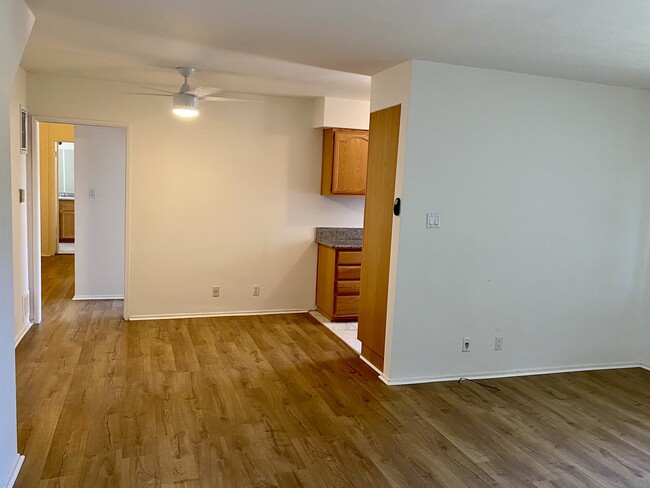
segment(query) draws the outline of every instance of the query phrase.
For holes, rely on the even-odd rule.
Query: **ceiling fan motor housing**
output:
[[[198,96],[186,93],[177,93],[173,95],[173,109],[184,109],[197,111],[198,107]]]

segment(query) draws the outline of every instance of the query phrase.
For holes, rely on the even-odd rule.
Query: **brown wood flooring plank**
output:
[[[502,390],[496,393],[469,382],[387,387],[345,344],[306,315],[290,315],[123,322],[120,301],[74,302],[73,256],[56,256],[43,259],[44,322],[30,331],[17,348],[16,359],[19,450],[26,456],[16,487],[324,487],[564,488],[581,487],[650,487],[650,373],[639,368],[492,380]]]

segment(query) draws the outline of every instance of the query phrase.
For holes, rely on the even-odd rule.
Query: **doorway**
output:
[[[74,284],[70,298],[76,300],[125,300],[127,270],[126,247],[127,238],[126,215],[128,206],[127,195],[128,126],[124,124],[100,124],[96,122],[72,121],[33,116],[33,155],[28,174],[28,184],[32,198],[28,199],[30,260],[29,267],[32,302],[31,310],[34,324],[42,321],[43,295],[42,281],[43,265],[42,260],[66,254],[73,264]],[[62,128],[66,128],[67,134],[61,135]],[[45,266],[50,270],[57,267]]]
[[[66,244],[72,244],[74,236],[74,153],[70,154],[70,149],[74,147],[75,126],[71,124],[50,123],[44,122],[37,125],[39,151],[35,154],[39,156],[39,167],[40,187],[38,191],[40,198],[39,210],[40,214],[41,244],[41,256],[52,256],[60,252],[61,237]],[[61,229],[62,222],[66,225],[66,229]],[[62,217],[61,212],[66,212]]]
[[[55,213],[57,222],[56,227],[58,231],[57,247],[56,254],[74,254],[75,232],[75,204],[74,175],[74,142],[70,142],[56,141],[54,146],[57,175],[58,211]]]

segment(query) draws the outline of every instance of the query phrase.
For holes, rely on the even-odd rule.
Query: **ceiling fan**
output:
[[[134,95],[153,96],[166,96],[172,98],[172,112],[177,115],[188,118],[197,116],[199,113],[198,109],[199,101],[231,101],[254,102],[260,102],[262,99],[256,96],[240,93],[228,92],[217,88],[209,87],[200,87],[192,89],[188,83],[188,78],[192,76],[197,70],[191,67],[179,67],[175,69],[185,79],[178,92],[175,92],[148,87],[147,88],[161,93],[129,93]]]

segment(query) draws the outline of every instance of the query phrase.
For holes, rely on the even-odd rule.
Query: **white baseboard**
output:
[[[2,488],[9,488],[13,487],[21,468],[25,458],[26,457],[17,453],[15,462],[11,472],[2,486]]]
[[[124,295],[74,295],[72,299],[76,301],[87,300],[124,300]]]
[[[15,346],[16,348],[26,334],[30,329],[33,324],[34,323],[26,323],[16,336],[15,339]]]
[[[640,367],[649,371],[650,371],[650,364],[643,362],[642,361],[639,365]]]
[[[360,359],[373,369],[376,372],[380,375],[380,379],[383,375],[383,372],[380,370],[367,359],[361,355],[359,355]]]
[[[127,320],[131,321],[146,320],[159,320],[182,319],[199,318],[222,317],[243,316],[266,315],[308,313],[308,309],[276,309],[272,310],[253,310],[243,311],[221,312],[208,312],[190,313],[168,314],[138,315],[130,315]]]
[[[381,374],[380,379],[388,385],[403,385],[450,381],[456,381],[460,378],[477,379],[491,379],[512,377],[575,372],[599,370],[617,369],[646,367],[638,362],[633,363],[627,362],[622,363],[594,364],[570,366],[551,368],[535,368],[478,373],[460,373],[451,375],[437,376],[408,377],[404,378],[389,378]]]

